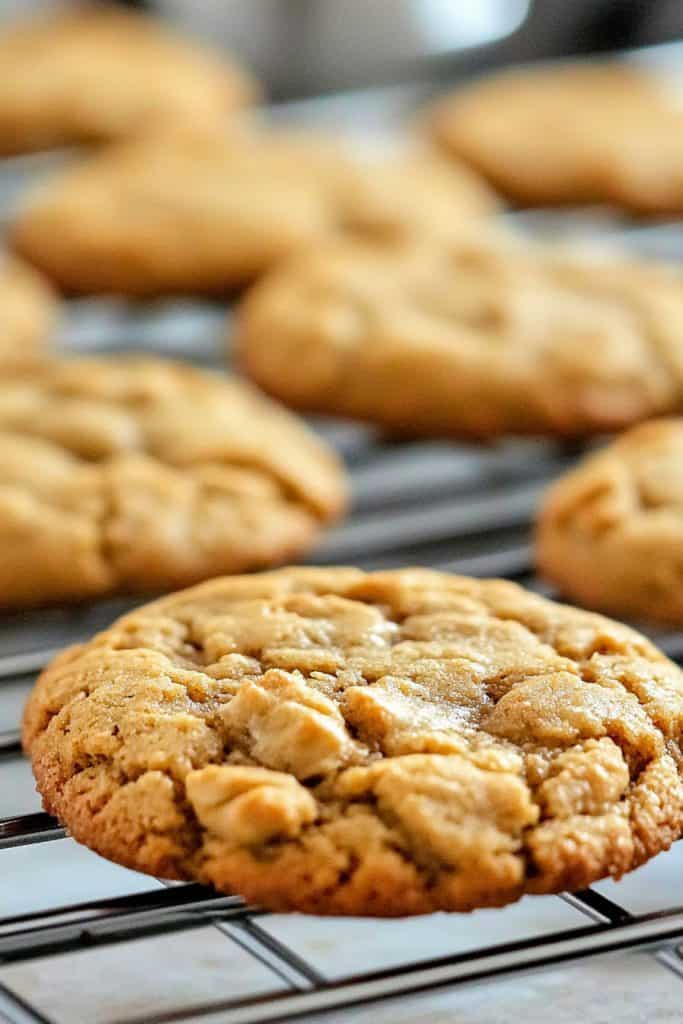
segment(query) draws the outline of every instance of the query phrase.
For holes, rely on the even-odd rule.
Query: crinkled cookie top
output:
[[[28,703],[23,735],[47,810],[60,816],[76,838],[119,863],[169,878],[193,878],[273,908],[322,913],[396,915],[506,904],[524,894],[577,889],[605,875],[619,876],[670,844],[683,830],[680,736],[683,728],[683,674],[638,633],[599,616],[552,603],[507,582],[473,580],[420,569],[366,574],[356,569],[287,569],[266,574],[216,580],[138,609],[86,644],[66,651],[43,673]]]
[[[265,567],[308,549],[323,523],[338,515],[346,504],[346,481],[334,454],[294,417],[235,379],[206,374],[179,363],[144,357],[113,357],[55,362],[41,372],[5,381],[0,392],[0,590],[4,607],[97,595],[121,589],[148,590],[169,589],[225,572]]]
[[[555,482],[546,495],[540,511],[538,531],[538,558],[541,570],[569,596],[589,606],[629,617],[683,623],[683,600],[681,551],[683,543],[683,419],[665,419],[644,424],[621,435],[614,443],[582,460],[573,470]]]
[[[683,292],[680,275],[668,269],[535,245],[502,233],[471,227],[449,240],[412,241],[399,245],[336,245],[317,250],[276,269],[252,290],[241,310],[239,340],[244,366],[262,387],[297,407],[358,417],[413,434],[495,437],[506,433],[577,436],[621,428],[648,416],[681,408],[683,393]]]

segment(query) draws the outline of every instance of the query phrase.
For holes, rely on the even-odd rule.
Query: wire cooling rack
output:
[[[229,1022],[283,1021],[308,1013],[545,966],[615,950],[654,945],[666,966],[683,975],[675,944],[683,938],[683,899],[670,890],[673,905],[635,913],[617,897],[618,886],[547,898],[575,911],[557,930],[486,944],[449,954],[416,958],[363,973],[358,963],[344,977],[330,977],[314,961],[268,927],[269,916],[240,902],[193,884],[161,888],[0,918],[0,964],[9,965],[212,925],[273,976],[274,989],[231,998],[229,977],[224,998],[177,1009],[120,1018],[135,1024],[157,1024],[188,1019]],[[538,589],[531,567],[530,521],[545,484],[574,460],[577,451],[546,442],[508,442],[486,449],[440,442],[388,443],[365,428],[345,423],[318,421],[315,425],[344,454],[353,481],[354,511],[349,520],[326,537],[312,560],[319,563],[352,563],[371,568],[418,564],[483,576],[506,576]],[[106,349],[143,346],[210,364],[218,361],[223,346],[224,314],[218,306],[178,303],[132,308],[101,302],[72,303],[63,337],[76,347]],[[132,605],[128,599],[116,599],[87,606],[5,616],[0,623],[0,682],[10,687],[25,685],[58,648],[91,634]],[[0,819],[0,874],[3,878],[3,850],[62,840],[65,831],[47,814],[33,812]],[[48,1021],[52,1019],[0,981],[0,1010],[12,1021]],[[13,726],[0,732],[0,774],[20,756],[18,731]],[[683,656],[683,635],[662,633],[657,640],[673,657]],[[381,927],[410,930],[410,922],[387,922]],[[177,340],[168,339],[171,322]],[[458,919],[467,932],[467,916]]]
[[[81,900],[79,868],[68,857],[63,871],[59,851],[72,848],[59,823],[33,806],[13,805],[15,780],[27,776],[17,733],[20,704],[38,670],[64,645],[87,637],[133,605],[125,598],[85,606],[3,616],[0,620],[0,807],[13,806],[11,815],[0,818],[0,1017],[17,1024],[105,1021],[109,1024],[169,1024],[183,1021],[229,1024],[284,1021],[407,995],[502,977],[621,950],[649,948],[660,967],[683,979],[683,962],[677,949],[683,940],[683,842],[618,884],[608,881],[576,894],[527,899],[504,910],[396,921],[330,921],[268,914],[194,884],[164,885],[123,870],[102,897]],[[351,518],[327,536],[310,560],[318,564],[353,563],[369,569],[415,564],[480,576],[504,576],[545,591],[533,574],[530,523],[544,486],[577,458],[577,449],[547,442],[515,441],[484,448],[441,442],[391,443],[360,425],[319,419],[313,424],[343,454],[351,474],[354,500]],[[218,304],[180,301],[138,305],[101,300],[70,302],[61,340],[66,348],[84,351],[117,351],[143,348],[210,366],[224,366],[228,311]],[[546,235],[561,230],[618,241],[646,254],[683,258],[683,225],[640,227],[596,217],[592,210],[563,216],[539,211],[516,216],[522,226]],[[75,978],[75,1006],[84,1000],[93,976],[106,1008],[65,1010],[60,978]],[[162,972],[163,989],[145,1001],[125,998],[139,968],[146,975]],[[42,157],[8,163],[3,196],[11,199],[28,170],[41,172]],[[200,980],[189,975],[176,945],[184,935],[205,952]],[[24,911],[37,879],[66,896]],[[660,633],[654,638],[671,657],[683,660],[683,633]],[[107,967],[114,949],[130,950],[123,978]],[[384,91],[376,95],[376,107],[395,106],[396,94]],[[93,854],[77,851],[84,868],[104,864]]]

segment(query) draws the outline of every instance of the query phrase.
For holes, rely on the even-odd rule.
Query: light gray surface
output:
[[[0,779],[2,783],[0,787],[0,819],[6,817],[12,817],[16,815],[36,812],[41,809],[41,800],[35,789],[35,785],[28,760],[17,757],[0,762]],[[5,909],[2,897],[3,885],[3,874],[0,874],[0,908]]]
[[[681,1019],[681,1003],[683,988],[680,981],[647,956],[635,954],[607,958],[597,961],[529,975],[523,978],[463,988],[455,994],[447,992],[406,998],[380,1008],[371,1006],[347,1011],[343,1015],[344,1024],[678,1024]],[[309,1018],[307,1024],[329,1024],[331,1017],[315,1016]]]
[[[633,914],[649,913],[663,910],[672,906],[683,907],[683,841],[677,843],[670,851],[657,857],[634,872],[625,876],[618,882],[607,880],[596,884],[592,887]]]
[[[2,917],[19,915],[99,899],[123,896],[133,892],[144,892],[161,886],[157,880],[112,864],[69,838],[52,842],[2,851],[0,882],[0,925]]]
[[[200,1004],[283,990],[284,984],[255,959],[214,927],[202,927],[189,931],[110,947],[106,949],[54,958],[0,969],[0,981],[31,1002],[58,1024],[102,1024],[134,1018],[144,1021],[151,1015],[176,1010],[187,1010]]]
[[[15,729],[20,721],[23,706],[33,681],[32,676],[19,679],[1,679],[0,684],[0,733],[6,730]]]
[[[313,918],[300,915],[270,915],[259,922],[262,927],[311,963],[327,978],[334,979],[362,971],[375,971],[400,964],[467,952],[480,947],[491,946],[583,927],[587,924],[585,916],[555,897],[527,898],[519,903],[502,909],[478,911],[467,915],[434,914],[400,921],[371,919],[335,919]]]

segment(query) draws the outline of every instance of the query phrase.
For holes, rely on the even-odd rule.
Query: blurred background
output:
[[[276,0],[192,0],[159,0],[124,4],[160,15],[189,35],[227,47],[248,61],[267,87],[272,99],[303,97],[320,92],[424,77],[451,78],[468,72],[531,59],[637,47],[678,39],[683,31],[683,5],[677,0],[510,0]],[[0,15],[6,18],[56,6],[50,3],[2,0]]]

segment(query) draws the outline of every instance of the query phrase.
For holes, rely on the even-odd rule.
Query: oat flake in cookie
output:
[[[23,736],[47,811],[58,815],[76,839],[123,865],[168,878],[197,879],[267,907],[330,914],[400,915],[501,905],[527,894],[576,890],[607,874],[617,878],[671,844],[683,831],[680,739],[683,727],[683,673],[640,634],[597,615],[552,603],[509,582],[472,580],[419,569],[367,574],[352,568],[296,569],[215,580],[148,605],[124,617],[92,641],[64,652],[41,676],[26,707]]]
[[[294,407],[355,417],[408,434],[487,439],[507,434],[579,436],[619,429],[633,422],[681,407],[683,371],[683,278],[661,267],[617,261],[538,246],[476,226],[447,241],[410,240],[400,245],[339,244],[318,249],[275,270],[253,289],[240,310],[238,340],[242,364],[259,385]]]
[[[224,573],[263,568],[302,555],[313,545],[322,526],[342,513],[346,503],[346,477],[332,452],[297,419],[238,380],[201,372],[182,364],[152,357],[115,357],[57,361],[39,372],[7,379],[0,390],[0,608],[91,598],[117,591],[161,592]]]
[[[654,620],[683,624],[682,552],[683,548],[683,419],[665,419],[640,426],[624,434],[606,448],[584,459],[550,488],[541,508],[537,533],[537,554],[540,571],[570,598],[594,608],[633,619]]]

